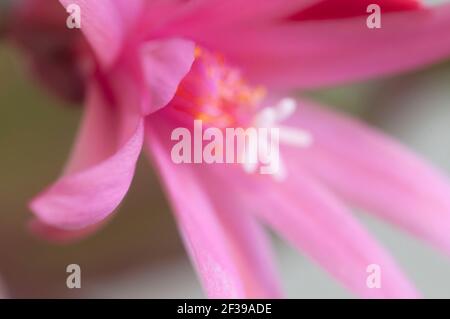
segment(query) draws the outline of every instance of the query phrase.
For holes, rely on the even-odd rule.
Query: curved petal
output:
[[[301,88],[312,88],[335,85],[409,70],[447,58],[450,54],[450,37],[446,34],[450,27],[450,5],[443,5],[430,9],[426,9],[382,14],[382,27],[378,29],[369,29],[366,25],[366,16],[343,19],[291,22],[263,25],[259,27],[217,30],[213,33],[198,34],[194,38],[197,42],[221,53],[244,70],[248,78],[256,83],[280,89]]]
[[[68,244],[79,241],[97,232],[105,223],[105,221],[95,224],[89,226],[85,228],[73,230],[68,230],[56,227],[51,226],[43,223],[40,219],[34,218],[28,222],[27,228],[30,232],[37,237],[50,242],[59,244],[63,245]]]
[[[195,45],[193,42],[181,39],[170,39],[166,40],[145,42],[140,49],[142,65],[146,87],[149,93],[148,101],[144,106],[143,114],[148,114],[157,110],[167,105],[174,96],[181,81],[189,71],[195,59]]]
[[[234,207],[228,205],[226,198],[222,198],[222,193],[212,197],[208,188],[198,176],[197,168],[192,165],[175,165],[170,158],[170,129],[167,125],[167,119],[161,116],[152,115],[147,122],[148,147],[166,186],[168,194],[172,201],[177,221],[186,247],[192,260],[195,265],[207,295],[212,298],[272,298],[280,296],[280,290],[274,268],[267,240],[259,226],[250,216],[243,214]]]
[[[73,153],[63,176],[54,184],[38,196],[31,202],[30,207],[34,212],[44,223],[55,227],[67,229],[80,229],[96,223],[102,220],[112,212],[119,204],[129,188],[143,141],[143,126],[142,119],[135,113],[117,109],[110,103],[98,83],[92,83],[88,92],[88,99],[83,123]]]
[[[218,0],[202,0],[186,2],[182,8],[180,3],[177,4],[182,10],[170,10],[176,12],[166,27],[168,29],[161,32],[170,32],[173,34],[185,34],[185,32],[194,37],[207,34],[213,37],[214,32],[220,28],[235,31],[235,26],[248,26],[248,24],[265,23],[291,15],[308,7],[316,4],[320,0],[268,0],[264,1],[252,0],[230,0],[226,1]],[[206,23],[209,28],[204,28]]]
[[[381,133],[347,117],[305,101],[300,104],[298,116],[292,123],[310,131],[314,138],[314,143],[308,150],[302,151],[291,150],[299,160],[299,165],[303,165],[330,187],[349,201],[394,223],[449,253],[450,249],[450,184],[447,178],[423,160]]]
[[[173,10],[176,8],[170,8],[171,12],[176,12],[166,27],[175,31],[187,32],[195,38],[204,36],[206,34],[214,38],[214,34],[219,29],[236,31],[236,28],[248,28],[257,24],[262,25],[273,24],[285,19],[300,21],[304,20],[333,19],[362,15],[366,15],[368,5],[374,2],[370,0],[293,0],[288,1],[282,0],[267,0],[263,1],[253,0],[230,0],[226,1],[218,0],[202,0],[183,3],[183,10]],[[383,13],[397,11],[414,10],[420,8],[420,4],[415,0],[380,0],[376,2],[381,6]],[[152,10],[148,10],[147,16],[153,17]],[[208,28],[203,27],[207,21]],[[176,6],[181,7],[180,1]]]
[[[78,62],[79,48],[84,45],[82,41],[78,41],[79,32],[69,32],[65,26],[65,20],[67,16],[58,1],[34,0],[24,0],[22,1],[7,1],[7,3],[14,3],[10,19],[10,24],[7,36],[9,40],[19,47],[27,57],[27,63],[33,76],[37,77],[38,82],[55,94],[70,101],[79,103],[82,99],[84,92],[84,73]]]
[[[221,170],[217,167],[211,167],[203,173],[217,177],[217,183],[221,188],[222,192],[226,192],[228,201],[233,201],[237,207],[253,207],[253,213],[299,249],[319,264],[353,293],[366,298],[415,298],[420,295],[405,277],[392,258],[368,233],[356,220],[348,209],[330,192],[298,167],[298,153],[296,157],[284,157],[289,175],[285,181],[277,182],[266,176],[246,175],[240,171],[231,169]],[[369,288],[367,282],[369,274],[367,268],[372,265],[378,265],[381,270],[381,288]]]
[[[322,0],[304,10],[298,12],[290,17],[291,19],[299,21],[314,20],[335,19],[339,19],[358,16],[366,15],[368,6],[375,3],[373,0]],[[383,13],[399,11],[416,10],[422,7],[421,3],[417,0],[377,0],[376,4],[380,6],[382,14]]]
[[[104,223],[95,224],[83,229],[73,230],[67,230],[51,226],[44,223],[40,220],[36,218],[33,219],[28,222],[28,229],[31,233],[40,238],[49,241],[53,243],[64,244],[69,244],[80,240],[85,238],[98,231],[102,227]]]
[[[131,1],[125,0],[104,0],[100,1],[82,0],[59,0],[66,9],[71,5],[78,5],[80,9],[81,19],[81,29],[96,53],[102,65],[107,66],[111,65],[118,57],[131,34],[130,32],[134,26],[143,6],[142,0],[135,0]]]

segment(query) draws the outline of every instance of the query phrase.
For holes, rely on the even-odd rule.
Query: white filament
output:
[[[293,127],[280,125],[280,122],[285,121],[294,114],[297,108],[297,104],[295,100],[290,98],[284,98],[278,102],[275,106],[262,109],[255,117],[253,123],[258,128],[279,128],[279,139],[281,143],[291,146],[298,147],[307,147],[311,145],[313,141],[312,135],[308,131]],[[244,172],[251,173],[255,173],[258,167],[258,158],[261,162],[272,164],[276,160],[276,169],[273,175],[274,179],[278,181],[282,181],[286,178],[287,174],[285,167],[281,158],[272,151],[267,159],[267,150],[270,142],[267,135],[263,136],[258,136],[258,143],[251,143],[245,153],[243,164]],[[263,159],[261,154],[265,154]]]

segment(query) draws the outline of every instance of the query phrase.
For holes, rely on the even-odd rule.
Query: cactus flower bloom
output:
[[[378,0],[382,13],[382,28],[370,30],[366,25],[368,1],[306,0],[189,0],[132,0],[61,0],[62,5],[78,4],[81,10],[81,35],[75,30],[64,30],[74,38],[63,44],[75,58],[66,70],[80,72],[85,92],[84,117],[72,153],[61,177],[32,201],[30,206],[37,218],[31,226],[34,231],[53,238],[68,239],[92,233],[116,209],[128,191],[142,148],[149,154],[167,191],[187,250],[209,297],[282,297],[269,243],[262,225],[268,226],[320,265],[352,292],[362,297],[376,298],[415,297],[419,295],[392,258],[352,215],[346,203],[351,203],[393,223],[449,253],[450,246],[450,184],[442,174],[402,146],[376,130],[336,112],[294,95],[292,90],[325,87],[405,71],[447,58],[450,53],[450,5],[430,9],[410,0]],[[254,167],[220,163],[175,164],[171,157],[173,130],[178,127],[192,128],[192,123],[199,118],[210,127],[275,127],[280,129],[280,160],[282,172],[273,176],[257,174]],[[366,285],[367,267],[372,264],[380,265],[384,284],[377,290]],[[46,6],[48,1],[28,0],[24,2]]]

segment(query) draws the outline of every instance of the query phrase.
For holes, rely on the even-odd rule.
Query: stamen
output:
[[[300,147],[307,147],[311,145],[313,141],[312,135],[307,131],[301,129],[289,127],[287,126],[279,126],[280,132],[280,141],[288,145]]]
[[[287,119],[294,114],[297,108],[297,105],[294,99],[288,98],[283,98],[279,103],[276,108],[277,114],[277,119],[279,122]]]
[[[241,154],[237,154],[239,161],[247,173],[255,173],[258,167],[261,174],[272,174],[275,180],[281,181],[288,175],[279,153],[279,142],[296,147],[308,147],[312,142],[312,137],[310,133],[298,128],[280,125],[295,113],[297,106],[296,100],[289,98],[283,98],[275,106],[260,108],[266,95],[265,88],[251,86],[244,81],[239,70],[228,65],[222,55],[214,54],[197,46],[195,52],[196,59],[189,73],[182,82],[172,103],[175,109],[189,115],[196,120],[201,120],[209,125],[221,128],[233,127],[238,128],[256,128],[258,132],[256,141],[249,141]],[[261,127],[270,130],[271,134],[260,134]],[[276,138],[272,135],[272,129],[276,129]]]
[[[266,107],[256,114],[253,122],[255,127],[262,128],[277,128],[279,133],[279,141],[284,144],[296,147],[307,147],[311,145],[313,141],[312,135],[308,131],[293,127],[278,124],[287,119],[295,113],[297,105],[294,99],[288,98],[283,98],[278,104],[273,107]],[[275,165],[275,170],[272,175],[276,181],[282,181],[286,178],[287,174],[285,167],[281,158],[280,154],[275,154],[272,149],[268,158],[267,157],[268,146],[270,142],[268,136],[258,136],[258,149],[251,151],[256,153],[260,160],[273,168]],[[256,171],[258,164],[250,163],[252,164],[244,163],[244,170],[249,173],[253,173]],[[266,156],[263,158],[260,156]]]
[[[239,70],[226,64],[225,60],[222,55],[212,53],[197,46],[195,53],[196,59],[189,73],[181,83],[174,99],[173,104],[177,110],[188,114],[196,119],[200,119],[212,125],[220,127],[242,126],[242,124],[249,123],[250,119],[266,96],[266,90],[262,87],[253,87],[247,84],[243,79]]]
[[[247,149],[245,150],[242,162],[243,168],[246,173],[255,173],[258,167],[258,143],[255,143],[255,141],[251,141],[248,145]]]

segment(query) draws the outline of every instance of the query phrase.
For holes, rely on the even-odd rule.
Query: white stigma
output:
[[[295,100],[291,98],[284,98],[278,102],[275,106],[263,108],[254,118],[253,125],[257,128],[278,129],[279,135],[279,142],[289,146],[305,148],[311,145],[313,141],[312,135],[308,131],[298,128],[289,126],[281,125],[280,122],[287,120],[294,114],[297,108],[297,104]],[[272,175],[275,180],[282,181],[286,178],[287,174],[286,170],[280,155],[272,150],[268,156],[268,149],[271,142],[268,134],[258,136],[258,143],[249,143],[249,147],[246,150],[243,163],[244,170],[248,173],[255,173],[259,165],[258,160],[275,168]]]

